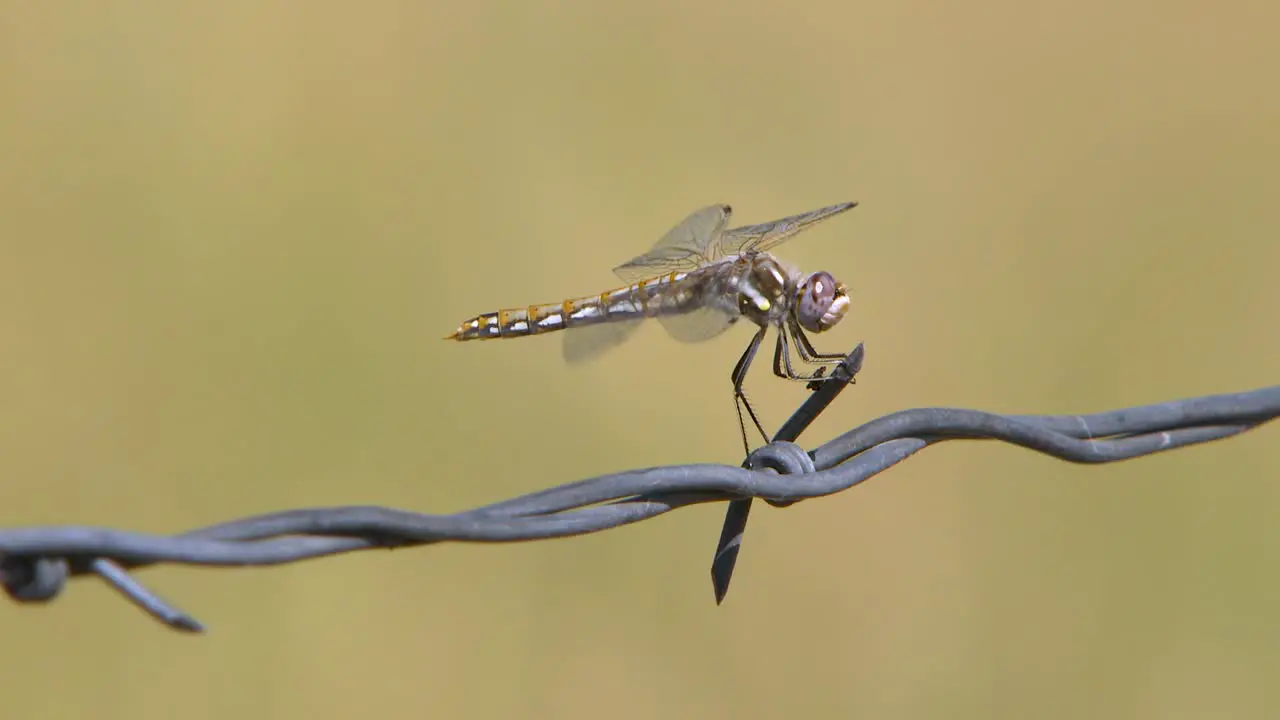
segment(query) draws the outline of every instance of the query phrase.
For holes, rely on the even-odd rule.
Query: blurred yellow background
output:
[[[893,3],[287,3],[4,3],[0,12],[0,526],[79,523],[164,533],[299,505],[376,504],[443,513],[606,472],[667,463],[741,461],[727,374],[750,333],[742,327],[705,346],[678,345],[652,326],[603,363],[565,367],[558,337],[459,346],[439,339],[476,312],[600,291],[615,282],[608,269],[642,251],[694,208],[730,202],[739,226],[853,199],[861,205],[779,250],[803,269],[828,269],[852,288],[853,310],[820,348],[867,347],[864,374],[803,439],[810,447],[873,417],[908,407],[946,405],[1016,413],[1077,413],[1264,386],[1280,380],[1280,168],[1279,5],[1261,2]],[[93,580],[77,581],[51,606],[0,606],[6,711],[14,717],[600,717],[870,717],[883,718],[1274,717],[1279,711],[1280,607],[1280,428],[1268,427],[1235,439],[1108,467],[1073,466],[1003,444],[955,442],[931,449],[854,491],[781,510],[757,507],[726,605],[716,607],[707,573],[724,506],[704,505],[623,529],[564,541],[367,553],[263,570],[152,569],[141,579],[211,627],[203,638],[168,632]],[[747,387],[773,427],[804,398],[803,387],[773,379],[761,363]]]

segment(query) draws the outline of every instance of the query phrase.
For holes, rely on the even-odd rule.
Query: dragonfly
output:
[[[744,447],[750,453],[742,408],[768,443],[768,436],[742,390],[747,372],[771,328],[777,329],[772,370],[777,377],[809,383],[810,389],[829,378],[826,371],[846,359],[845,353],[819,353],[806,334],[830,331],[847,313],[850,302],[846,286],[824,270],[806,274],[777,258],[770,251],[799,233],[856,206],[857,202],[845,202],[769,222],[727,229],[733,210],[728,204],[711,205],[695,211],[661,237],[648,252],[614,268],[614,273],[626,284],[594,295],[484,313],[466,320],[444,339],[460,341],[518,338],[565,330],[562,355],[569,364],[583,363],[628,340],[645,319],[655,318],[671,337],[687,344],[716,338],[744,318],[758,328],[730,374]],[[799,359],[799,370],[790,358],[793,346]]]

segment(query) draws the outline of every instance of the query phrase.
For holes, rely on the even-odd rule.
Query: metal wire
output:
[[[1245,392],[1194,398],[1087,415],[1050,416],[993,414],[974,410],[939,408],[908,409],[871,421],[808,452],[781,439],[754,451],[746,464],[754,469],[715,464],[678,465],[625,471],[562,485],[456,514],[430,515],[389,508],[366,506],[300,509],[249,517],[170,536],[82,526],[59,526],[0,529],[0,580],[10,597],[21,602],[47,602],[58,596],[71,576],[96,575],[154,618],[179,631],[201,632],[203,625],[145,588],[128,570],[164,563],[220,567],[277,565],[362,550],[452,542],[501,543],[574,536],[619,527],[693,504],[760,498],[778,506],[841,492],[883,471],[928,446],[948,440],[999,440],[1078,464],[1113,462],[1234,436],[1280,416],[1280,385]],[[818,389],[801,410],[811,421],[839,392]],[[850,379],[862,357],[861,345],[848,358]]]

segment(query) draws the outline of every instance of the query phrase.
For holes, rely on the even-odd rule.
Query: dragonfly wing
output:
[[[622,344],[631,337],[645,319],[641,317],[579,327],[573,327],[565,329],[562,350],[564,360],[570,364],[579,364],[593,360],[609,350]]]
[[[630,339],[643,322],[643,317],[575,328],[565,329],[562,347],[563,357],[567,364],[580,364],[592,361]],[[703,307],[685,313],[659,316],[658,321],[668,335],[681,343],[699,343],[718,336],[733,326],[740,316],[715,307]]]
[[[718,247],[713,251],[719,256],[731,255],[749,251],[766,251],[780,244],[809,227],[855,207],[857,202],[846,202],[761,224],[741,227],[725,231],[718,237]]]
[[[694,212],[660,238],[650,251],[614,268],[615,274],[626,282],[633,282],[673,272],[693,270],[716,259],[714,249],[731,216],[732,210],[729,205],[712,205]]]
[[[682,314],[659,316],[659,323],[669,335],[678,341],[688,343],[697,343],[716,337],[730,328],[741,315],[731,314],[718,307],[706,306]]]

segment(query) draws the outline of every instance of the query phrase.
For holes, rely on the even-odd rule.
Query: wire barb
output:
[[[859,343],[845,359],[833,369],[831,376],[811,381],[806,387],[813,393],[784,424],[774,436],[773,443],[793,443],[848,385],[853,383],[857,374],[861,369],[865,353],[863,344]],[[752,497],[731,500],[728,506],[710,571],[716,603],[721,604],[726,596],[742,543],[752,503]],[[756,456],[759,451],[749,454],[742,467],[762,469]],[[776,506],[785,506],[774,500],[766,500]],[[776,471],[783,472],[782,468],[772,467]]]
[[[292,510],[240,519],[172,536],[79,526],[58,526],[0,529],[0,585],[18,602],[48,602],[60,593],[69,577],[92,575],[104,579],[138,607],[170,627],[185,632],[203,632],[203,625],[145,588],[129,571],[163,563],[217,567],[277,565],[362,550],[444,542],[504,543],[573,536],[619,527],[690,505],[760,498],[778,506],[841,492],[889,468],[929,445],[950,440],[999,440],[1071,462],[1096,464],[1124,460],[1234,436],[1280,417],[1279,385],[1246,392],[1193,398],[1081,416],[1002,415],[966,409],[936,408],[905,410],[868,422],[806,453],[781,439],[752,453],[753,469],[717,464],[666,466],[620,472],[562,485],[456,514],[430,515],[388,508],[357,506]],[[823,382],[787,424],[798,435],[847,383]],[[719,548],[740,547],[741,531]],[[861,345],[849,358],[861,360]]]

